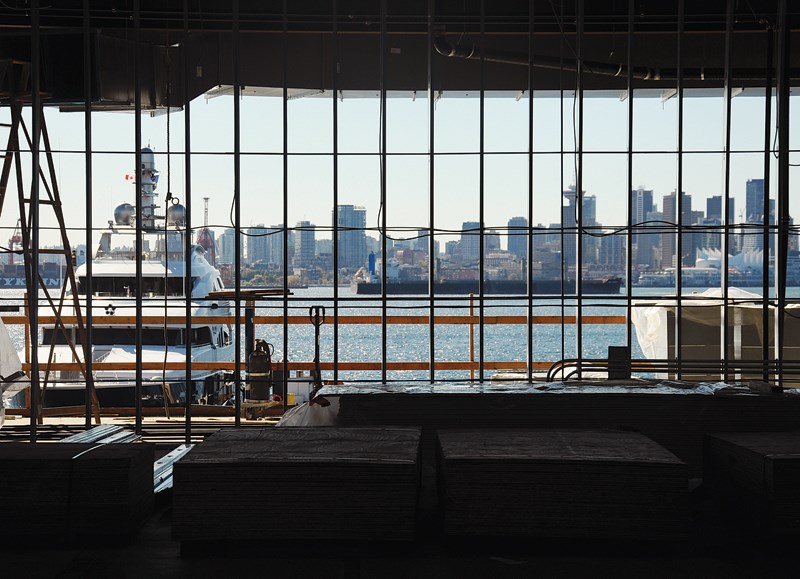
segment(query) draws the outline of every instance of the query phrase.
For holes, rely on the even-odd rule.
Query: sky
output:
[[[464,221],[479,220],[480,162],[479,98],[445,97],[436,101],[434,119],[435,228],[458,231]],[[288,101],[288,224],[303,220],[329,227],[333,202],[333,110],[331,98],[316,96]],[[424,96],[415,99],[400,97],[387,99],[387,216],[389,227],[413,230],[429,226],[429,105]],[[505,227],[509,218],[528,213],[528,98],[485,98],[484,172],[485,226]],[[241,99],[241,129],[242,227],[283,223],[283,127],[281,98],[249,96]],[[610,227],[624,225],[626,219],[628,102],[618,94],[586,95],[584,117],[583,191],[597,197],[597,220]],[[230,228],[234,185],[233,156],[233,96],[222,96],[207,100],[202,97],[190,103],[191,125],[193,225],[203,224],[203,197],[209,197],[209,224]],[[377,226],[380,197],[380,101],[376,98],[347,98],[338,102],[339,203],[366,206],[368,227]],[[573,94],[565,93],[565,99],[535,94],[533,122],[534,150],[534,223],[549,224],[559,222],[560,190],[574,180],[575,155],[558,155],[562,133],[566,150],[573,150]],[[692,196],[694,209],[705,209],[705,198],[724,193],[724,99],[721,90],[718,95],[684,99],[684,191]],[[633,185],[652,190],[660,209],[662,197],[677,188],[677,100],[634,96]],[[134,117],[132,113],[93,113],[93,226],[104,228],[119,203],[134,203],[134,187],[124,176],[134,172]],[[84,114],[47,109],[46,118],[55,155],[56,169],[68,224],[79,229],[85,226]],[[763,177],[764,95],[746,90],[732,100],[730,188],[738,212],[744,209],[745,180]],[[143,144],[152,146],[161,175],[158,192],[162,203],[168,187],[178,199],[185,200],[184,111],[169,114],[169,172],[167,160],[167,115],[142,116]],[[16,198],[12,195],[0,215],[0,225],[9,233],[17,218]],[[800,131],[793,130],[792,149],[800,149]],[[82,233],[75,232],[75,246],[85,239]],[[0,121],[8,121],[8,109],[2,110]],[[320,231],[317,238],[330,238],[330,232]],[[399,230],[393,237],[414,236]],[[53,224],[44,214],[43,225]]]

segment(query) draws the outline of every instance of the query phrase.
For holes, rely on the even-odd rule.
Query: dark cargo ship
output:
[[[26,289],[26,276],[24,264],[0,264],[0,289],[12,288]],[[62,269],[58,263],[45,263],[40,265],[39,272],[42,278],[44,285],[49,288],[59,288],[62,284]]]
[[[534,279],[531,294],[541,295],[554,294],[575,294],[575,280],[565,280],[556,279]],[[527,295],[529,289],[525,280],[485,280],[484,285],[484,294]],[[434,294],[453,295],[479,293],[479,280],[447,280],[434,282]],[[582,280],[581,294],[618,294],[623,283],[620,277],[608,277],[610,278]],[[413,295],[428,294],[429,285],[427,280],[398,280],[388,282],[386,293],[396,295]],[[382,283],[354,279],[351,286],[353,293],[363,295],[376,295],[381,294]]]

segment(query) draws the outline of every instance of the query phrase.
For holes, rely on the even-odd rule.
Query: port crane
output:
[[[8,265],[14,265],[14,253],[17,247],[22,247],[22,235],[20,231],[20,221],[18,218],[16,226],[11,236],[8,241]]]

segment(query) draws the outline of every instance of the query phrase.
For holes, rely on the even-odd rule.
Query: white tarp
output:
[[[756,353],[760,354],[764,339],[762,319],[763,298],[759,295],[739,288],[729,288],[728,296],[731,301],[728,306],[731,345],[735,359],[748,359]],[[644,355],[651,359],[666,359],[674,357],[675,343],[669,343],[672,328],[668,328],[668,315],[676,313],[677,303],[675,299],[667,299],[640,307],[632,307],[631,320],[635,327],[636,336]],[[684,349],[691,343],[700,344],[713,350],[715,355],[721,355],[720,343],[722,338],[721,325],[723,318],[721,309],[724,304],[721,288],[713,288],[692,296],[681,303],[681,316],[685,321],[693,323],[693,332],[699,335],[685,336]],[[774,317],[774,306],[769,305],[771,324]],[[787,312],[787,321],[791,322],[796,317]],[[749,328],[750,332],[745,335],[744,328]],[[786,309],[793,309],[798,306],[790,305]],[[787,352],[788,357],[794,353]]]
[[[9,377],[21,371],[22,368],[19,356],[13,344],[6,328],[1,318],[0,321],[0,378]]]
[[[674,299],[660,301],[646,307],[633,307],[631,314],[631,320],[635,327],[637,339],[645,356],[651,359],[665,359],[670,357],[668,340],[667,313],[675,309],[677,305]],[[682,314],[685,318],[696,322],[718,327],[720,320],[718,309],[709,307],[723,305],[721,288],[711,288],[695,296],[690,300],[682,301]],[[736,300],[752,300],[759,303],[762,299],[760,295],[738,288],[729,288],[729,298]],[[753,307],[744,304],[742,307]],[[700,300],[696,298],[705,298]]]
[[[21,371],[22,367],[21,362],[2,319],[0,319],[0,379],[13,376]],[[2,401],[2,394],[5,389],[2,382],[0,380],[0,428],[4,424],[5,416],[5,410]]]

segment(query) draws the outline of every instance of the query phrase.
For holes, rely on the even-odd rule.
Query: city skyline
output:
[[[463,222],[479,218],[478,99],[445,97],[435,104],[434,227],[455,233]],[[426,99],[390,98],[387,111],[386,211],[388,228],[396,234],[428,225],[429,201],[428,110]],[[333,177],[331,101],[324,97],[290,100],[288,124],[288,223],[303,221],[326,225],[332,206]],[[487,228],[502,228],[510,215],[528,216],[529,171],[527,102],[487,95],[484,148],[484,223]],[[281,99],[266,97],[242,98],[241,228],[282,221],[284,184],[282,146]],[[627,201],[627,102],[586,93],[581,188],[597,197],[597,221],[612,226],[625,226],[619,207]],[[192,102],[192,224],[202,224],[202,196],[210,197],[211,226],[229,228],[233,190],[231,98],[220,97]],[[353,98],[339,102],[339,203],[365,207],[372,216],[366,226],[377,232],[380,206],[381,161],[378,138],[379,99]],[[566,91],[563,99],[539,95],[534,98],[533,203],[534,220],[545,224],[559,221],[560,192],[574,181],[576,165],[572,140],[572,94]],[[634,96],[632,188],[642,186],[660,196],[677,189],[676,99],[664,101],[637,91]],[[723,154],[724,122],[723,95],[694,97],[689,89],[684,100],[683,190],[703,199],[724,194]],[[101,229],[117,204],[132,201],[134,189],[124,178],[134,164],[132,115],[95,112],[93,127],[93,227]],[[737,207],[746,207],[746,180],[763,177],[764,153],[753,153],[752,143],[763,141],[764,98],[750,88],[732,101],[730,191]],[[85,182],[82,132],[83,114],[46,110],[69,223],[82,230]],[[176,198],[184,198],[183,113],[171,113],[171,176],[167,171],[166,115],[142,118],[143,145],[152,145],[161,177],[159,194],[169,187]],[[8,211],[0,225],[9,230],[15,226]],[[324,225],[318,235],[331,238]],[[562,118],[564,153],[560,155]],[[798,200],[792,195],[792,214]]]

